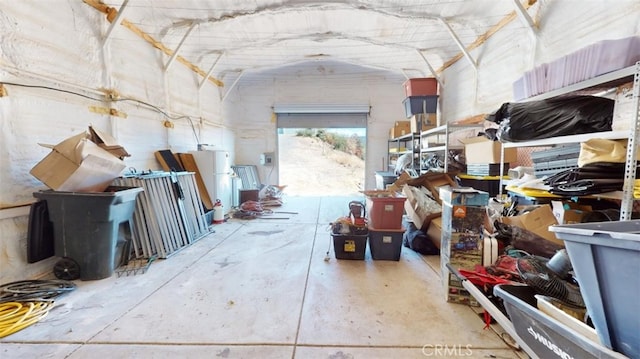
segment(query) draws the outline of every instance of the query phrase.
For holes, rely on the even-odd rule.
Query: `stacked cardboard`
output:
[[[120,158],[129,155],[124,148],[116,144],[112,137],[90,127],[90,134],[86,131],[68,138],[54,146],[39,144],[44,147],[51,148],[51,152],[42,160],[31,169],[30,173],[51,189],[59,191],[84,192],[102,192],[110,185],[113,180],[119,176],[126,166]]]

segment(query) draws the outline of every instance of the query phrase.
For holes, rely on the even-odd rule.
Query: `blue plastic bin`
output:
[[[640,358],[640,309],[638,302],[640,295],[640,219],[631,221],[587,223],[553,226],[549,229],[556,233],[557,237],[564,241],[587,308],[601,342],[606,346],[616,351],[623,353],[631,358]]]
[[[527,354],[534,354],[541,359],[552,358],[601,359],[626,359],[625,356],[587,338],[567,326],[544,313],[537,308],[536,292],[533,288],[522,285],[499,285],[494,287],[494,294],[502,299],[506,310],[517,334],[534,353]]]

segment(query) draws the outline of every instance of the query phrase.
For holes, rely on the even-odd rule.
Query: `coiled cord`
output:
[[[37,322],[46,316],[54,305],[53,299],[59,296],[75,289],[76,285],[72,282],[59,280],[24,280],[0,285],[0,339],[23,329]]]
[[[43,301],[39,302],[10,302],[0,303],[0,339],[23,329],[37,322],[43,318],[46,317],[53,305],[53,301]]]

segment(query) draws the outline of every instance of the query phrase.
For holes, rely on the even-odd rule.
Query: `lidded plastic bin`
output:
[[[368,234],[341,234],[333,233],[332,235],[334,247],[334,251],[336,259],[364,260],[367,244]]]
[[[524,285],[499,285],[494,287],[494,294],[502,299],[510,320],[518,336],[534,353],[527,354],[534,354],[540,358],[610,359],[627,359],[626,356],[612,350],[582,335],[573,329],[548,315],[536,308],[537,302],[534,289]]]
[[[404,213],[404,204],[406,197],[390,191],[378,190],[372,191],[364,191],[366,198],[366,211],[369,221],[369,226],[378,230],[399,229],[402,227],[402,217]]]
[[[381,230],[369,227],[369,247],[371,254],[372,260],[390,260],[397,261],[400,259],[403,240],[404,228],[393,230],[385,229],[387,230]]]
[[[121,256],[116,255],[118,246],[127,254],[133,229],[132,220],[136,197],[144,189],[135,187],[122,187],[110,186],[103,192],[72,192],[48,190],[33,193],[34,197],[46,201],[54,232],[54,247],[55,255],[63,258],[54,267],[54,274],[61,279],[73,279],[92,280],[101,279],[111,276],[114,270],[121,262]]]
[[[567,250],[587,308],[601,342],[607,347],[633,358],[640,358],[640,312],[637,302],[640,297],[640,219],[630,221],[586,223],[551,226],[550,230],[556,233],[557,237],[563,240]]]

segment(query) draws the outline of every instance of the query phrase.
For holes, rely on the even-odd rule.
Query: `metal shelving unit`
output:
[[[501,164],[504,164],[504,148],[543,146],[582,142],[592,138],[617,139],[628,139],[625,174],[621,202],[620,220],[630,220],[634,201],[633,190],[636,173],[636,167],[637,143],[640,132],[640,123],[638,119],[640,115],[639,99],[640,95],[640,61],[636,65],[615,71],[590,79],[523,100],[522,102],[541,100],[578,93],[583,94],[597,94],[609,90],[629,81],[633,81],[633,98],[635,111],[631,129],[627,131],[611,131],[558,137],[522,142],[511,142],[502,144],[501,159]],[[504,174],[501,165],[501,178]]]
[[[483,126],[479,124],[446,124],[420,133],[420,142],[423,144],[429,142],[424,138],[433,137],[440,139],[442,135],[443,142],[437,141],[444,144],[431,147],[425,147],[420,149],[420,155],[426,153],[441,152],[445,152],[444,168],[444,172],[448,172],[448,152],[455,149],[464,150],[464,145],[451,145],[450,140],[450,135],[455,132],[464,129],[479,128],[483,128]]]
[[[393,158],[398,159],[402,154],[413,153],[412,160],[412,169],[417,170],[419,165],[420,134],[416,133],[410,133],[399,137],[388,140],[388,153],[387,158],[388,162],[387,167],[392,172],[396,166],[391,164]],[[400,150],[401,148],[405,148],[405,150]],[[395,152],[391,150],[395,148]],[[410,146],[406,145],[410,143]]]

